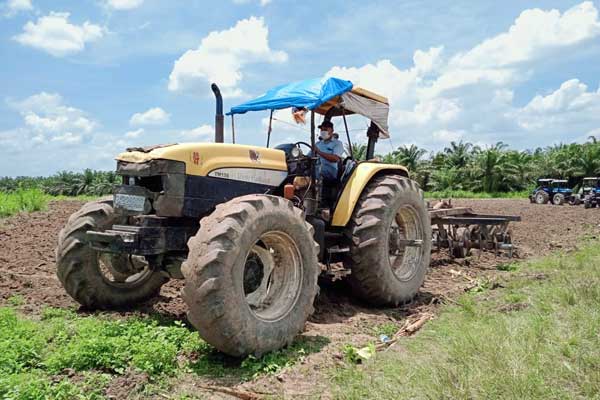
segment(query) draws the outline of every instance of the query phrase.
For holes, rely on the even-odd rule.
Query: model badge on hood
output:
[[[250,149],[252,150],[249,150],[249,157],[251,161],[256,162],[260,162],[260,154],[258,151],[254,150]]]

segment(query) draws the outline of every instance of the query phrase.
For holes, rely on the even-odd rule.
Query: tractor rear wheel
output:
[[[547,204],[549,201],[549,195],[545,191],[539,190],[535,195],[535,202],[538,204]]]
[[[188,318],[206,341],[221,351],[233,356],[260,355],[292,343],[296,335],[302,331],[309,316],[314,310],[313,301],[318,291],[317,280],[320,269],[318,262],[318,247],[313,238],[313,227],[304,220],[303,212],[286,199],[267,195],[247,195],[217,206],[214,212],[200,221],[200,230],[188,241],[189,252],[188,259],[182,264],[182,272],[185,278],[183,296],[189,308]]]
[[[111,201],[99,201],[88,203],[70,217],[66,225],[60,232],[56,253],[57,275],[68,294],[85,307],[105,309],[130,306],[155,296],[168,278],[159,272],[152,270],[142,257],[130,257],[124,254],[101,253],[91,248],[86,232],[91,230],[102,231],[109,229],[115,224],[126,222],[114,213]]]
[[[554,205],[563,205],[565,200],[565,196],[562,194],[560,193],[558,193],[554,195],[552,201]]]
[[[350,254],[345,261],[351,271],[349,282],[356,293],[365,300],[376,305],[396,305],[410,301],[416,294],[424,281],[426,270],[429,265],[431,248],[431,233],[430,218],[423,197],[423,193],[414,181],[398,175],[385,175],[376,178],[370,182],[364,190],[355,208],[354,213],[346,231],[350,239]]]

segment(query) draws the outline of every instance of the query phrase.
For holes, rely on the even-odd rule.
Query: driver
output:
[[[325,121],[318,126],[320,130],[320,140],[315,143],[314,152],[319,156],[321,164],[321,176],[324,180],[328,180],[332,181],[337,180],[338,168],[338,163],[341,161],[344,150],[342,142],[334,137],[334,126],[332,122],[328,121]]]

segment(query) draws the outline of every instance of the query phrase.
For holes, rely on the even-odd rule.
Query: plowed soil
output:
[[[438,304],[449,301],[465,290],[483,281],[489,282],[500,279],[506,272],[498,271],[497,266],[511,261],[504,257],[496,257],[490,252],[478,256],[477,251],[466,259],[451,259],[445,249],[434,253],[425,284],[416,300],[410,305],[389,309],[374,309],[354,299],[343,282],[324,285],[316,303],[316,312],[308,323],[304,335],[326,338],[328,343],[320,352],[307,356],[305,360],[275,376],[269,376],[244,384],[233,382],[227,384],[262,393],[282,394],[288,397],[320,394],[325,388],[326,382],[319,378],[321,371],[339,361],[341,345],[348,343],[359,346],[374,340],[377,326],[392,323],[399,325],[408,317],[427,312],[435,312]],[[5,305],[11,296],[21,295],[25,303],[19,308],[22,312],[37,315],[43,307],[79,307],[65,292],[55,274],[54,250],[59,232],[69,216],[84,204],[77,201],[51,202],[48,211],[19,215],[0,221],[0,305]],[[537,205],[525,200],[486,199],[482,200],[456,200],[453,205],[472,207],[475,212],[518,215],[522,216],[522,222],[511,223],[513,242],[518,247],[513,257],[520,259],[540,256],[557,249],[570,250],[577,247],[583,236],[600,236],[600,210],[569,206]],[[184,319],[186,308],[179,296],[181,282],[173,281],[164,286],[159,297],[132,310],[116,312],[117,315],[131,314],[160,313],[171,318]],[[193,377],[189,377],[189,384],[193,385]]]

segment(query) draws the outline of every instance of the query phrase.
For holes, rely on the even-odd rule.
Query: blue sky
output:
[[[356,84],[389,96],[391,104],[390,123],[392,140],[378,143],[378,153],[405,144],[416,144],[431,150],[441,149],[452,140],[467,140],[483,146],[500,140],[520,149],[584,140],[590,135],[600,136],[600,3],[596,1],[339,1],[227,0],[216,2],[140,0],[82,0],[78,1],[0,0],[0,175],[48,175],[60,170],[113,169],[113,156],[128,146],[211,140],[214,104],[208,84],[216,80],[226,95],[226,108],[261,94],[271,86],[295,80],[330,75],[352,80]],[[236,118],[236,131],[239,143],[264,144],[266,112]],[[289,112],[277,112],[273,136],[275,142],[306,139],[306,127],[289,125]],[[365,122],[357,117],[350,121],[354,140],[363,141]]]

